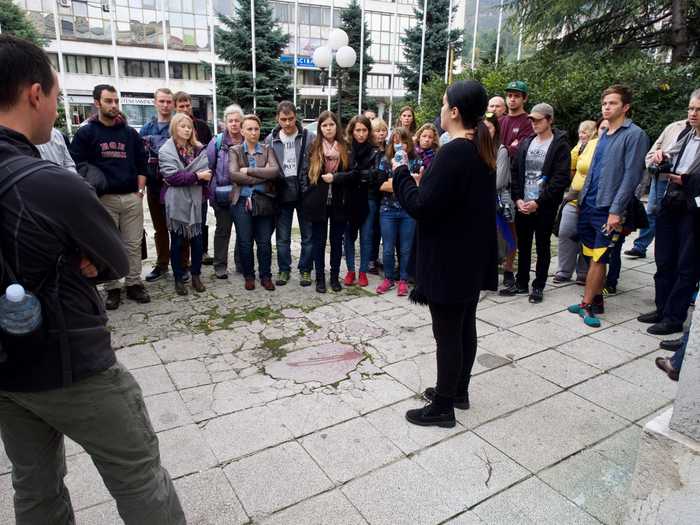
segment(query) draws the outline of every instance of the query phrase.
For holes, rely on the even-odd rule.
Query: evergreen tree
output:
[[[255,0],[256,70],[256,112],[263,122],[263,130],[268,131],[275,126],[276,105],[279,101],[293,98],[290,68],[279,60],[281,54],[288,42],[289,36],[283,33],[275,23],[268,0]],[[217,75],[217,99],[220,108],[232,103],[238,103],[246,111],[253,111],[253,79],[252,72],[250,0],[238,0],[232,17],[218,16],[224,27],[215,29],[216,49],[219,56],[231,64],[234,73]]]
[[[443,78],[444,74],[448,43],[455,49],[461,49],[462,34],[457,30],[451,30],[449,36],[447,30],[448,22],[449,0],[428,0],[423,76],[423,83],[427,83],[434,76]],[[417,98],[420,67],[423,17],[423,2],[419,2],[413,10],[417,21],[415,26],[407,30],[401,40],[404,47],[404,55],[407,63],[399,64],[399,70],[408,91],[408,98]],[[456,6],[453,6],[452,14],[456,13]]]
[[[34,43],[39,46],[43,45],[45,41],[39,34],[37,29],[28,18],[23,10],[19,7],[11,0],[0,0],[0,27],[3,34],[11,34]]]
[[[357,52],[357,59],[355,64],[349,71],[349,79],[343,84],[342,121],[347,123],[357,112],[360,89],[359,83],[361,28],[361,8],[356,0],[351,0],[350,4],[345,8],[341,10],[341,27],[348,35],[350,46]],[[364,49],[362,87],[363,111],[368,105],[369,101],[366,96],[366,80],[374,62],[368,51],[371,45],[371,35],[367,24],[365,21],[364,36]]]

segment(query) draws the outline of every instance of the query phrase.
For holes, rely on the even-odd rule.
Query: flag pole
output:
[[[427,12],[427,0],[424,0],[423,12],[422,31],[421,47],[420,64],[419,73],[418,96],[418,104],[420,105],[422,97],[422,91],[423,73],[424,65],[425,43],[426,34]]]

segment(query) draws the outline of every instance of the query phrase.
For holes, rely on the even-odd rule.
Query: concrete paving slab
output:
[[[555,350],[549,350],[530,356],[518,361],[518,365],[564,388],[580,383],[600,373],[600,370],[565,355]]]
[[[208,355],[220,354],[221,351],[214,341],[210,341],[204,334],[189,334],[182,336],[163,340],[155,342],[153,346],[155,351],[162,361],[166,364],[172,362],[199,358]]]
[[[359,412],[343,401],[337,393],[326,393],[321,389],[307,394],[299,394],[276,401],[268,404],[267,407],[278,421],[289,430],[294,437],[299,437],[359,416]]]
[[[513,360],[519,359],[536,353],[546,349],[549,345],[533,341],[521,335],[506,330],[502,330],[482,338],[478,339],[478,345],[489,352]]]
[[[383,370],[391,376],[416,393],[421,393],[428,387],[435,387],[437,374],[435,353],[429,353],[406,359],[384,367]]]
[[[268,363],[265,367],[265,372],[277,380],[290,380],[300,383],[304,383],[314,381],[324,385],[338,382],[346,378],[349,373],[356,368],[359,363],[364,357],[362,353],[355,350],[353,346],[345,344],[326,344],[293,352],[279,360]]]
[[[472,509],[475,514],[487,525],[563,525],[598,525],[598,521],[559,494],[537,478],[531,478],[501,493]]]
[[[626,422],[612,413],[568,392],[562,392],[548,399],[476,428],[475,432],[486,441],[500,450],[531,471],[536,472],[610,435],[625,426]],[[528,428],[527,432],[521,431]]]
[[[197,425],[192,424],[187,426],[158,433],[162,464],[170,473],[172,477],[176,478],[205,470],[216,465],[217,460],[203,436],[201,431]]]
[[[118,513],[115,501],[110,501],[98,505],[81,510],[76,512],[76,523],[83,525],[123,525],[124,523]]]
[[[145,398],[145,403],[153,428],[157,432],[187,425],[193,423],[193,419],[182,400],[178,392],[170,392],[156,395]]]
[[[149,366],[157,365],[161,364],[160,359],[154,350],[152,344],[145,344],[122,348],[116,351],[116,357],[127,369],[132,370]]]
[[[619,325],[604,329],[592,335],[592,338],[597,339],[636,356],[641,356],[658,349],[659,341],[655,338],[646,334]]]
[[[249,522],[249,520],[222,469],[215,468],[175,480],[174,484],[187,519],[188,524],[207,525],[238,525]]]
[[[587,336],[562,344],[555,349],[564,354],[604,371],[608,370],[633,360],[635,356],[596,338]]]
[[[411,459],[404,459],[352,481],[340,489],[371,525],[435,525],[466,509],[466,504],[462,501],[464,497],[460,490],[442,482]]]
[[[311,498],[301,502],[289,508],[276,513],[261,521],[259,525],[289,525],[293,524],[314,525],[366,525],[367,523],[360,514],[340,491],[335,490]]]
[[[0,498],[0,523],[8,524],[15,523],[15,516],[12,496],[14,493],[12,485],[11,474],[6,474],[4,475],[0,475],[0,494],[4,494],[4,497]]]
[[[447,521],[445,525],[484,525],[485,522],[480,519],[474,512],[468,511],[448,521]]]
[[[626,380],[643,388],[669,398],[675,398],[678,382],[671,381],[666,374],[659,370],[653,362],[653,358],[657,356],[668,356],[668,352],[656,352],[647,357],[635,360],[612,370],[609,373]]]
[[[631,421],[635,421],[652,413],[671,402],[671,398],[660,395],[610,374],[605,374],[589,380],[572,388],[572,392],[606,409]]]
[[[461,491],[461,501],[471,507],[492,495],[529,476],[529,472],[470,431],[448,439],[434,446],[421,451],[416,454],[414,461],[442,481]]]
[[[368,422],[363,418],[357,418],[337,425],[331,428],[316,432],[300,440],[301,444],[332,481],[337,484],[344,483],[393,461],[403,456],[402,452]]]
[[[65,483],[69,490],[74,510],[78,510],[105,502],[110,500],[111,496],[105,486],[99,473],[94,465],[90,456],[85,453],[69,457],[66,461],[68,473],[65,478]]]
[[[165,365],[166,369],[177,389],[184,389],[209,384],[212,380],[203,361],[191,359],[188,360],[172,362]]]
[[[413,392],[391,377],[387,375],[377,375],[370,379],[368,378],[362,379],[355,384],[352,380],[343,381],[338,386],[338,391],[342,400],[361,414],[365,414],[378,409],[408,398],[412,396]]]
[[[526,337],[529,339],[551,348],[575,339],[583,335],[576,331],[572,330],[571,326],[564,326],[551,320],[551,318],[547,317],[516,326],[512,327],[511,331]]]
[[[224,471],[240,500],[247,514],[255,519],[308,498],[333,487],[332,483],[300,445],[295,442],[289,442],[232,463],[225,467]]]
[[[154,365],[156,366],[145,367],[130,371],[139,384],[143,392],[143,397],[174,391],[175,387],[163,365]]]

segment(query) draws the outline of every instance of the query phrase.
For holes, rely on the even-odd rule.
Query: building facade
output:
[[[92,113],[92,86],[102,83],[114,84],[120,92],[123,111],[133,126],[141,126],[154,114],[153,93],[158,87],[167,86],[174,91],[186,91],[192,95],[195,115],[210,122],[214,121],[212,95],[215,88],[211,80],[210,65],[214,61],[217,71],[224,72],[231,68],[211,52],[211,25],[216,22],[213,12],[231,16],[235,0],[16,0],[47,39],[46,51],[61,74],[64,93],[70,105],[70,123],[77,126]],[[297,46],[297,103],[305,118],[313,118],[327,106],[329,93],[334,97],[335,91],[321,86],[319,71],[312,62],[313,51],[325,42],[331,28],[339,26],[341,9],[349,4],[349,0],[313,0],[307,3],[299,2],[295,21],[295,2],[288,0],[270,0],[276,21],[290,38],[280,60],[293,64]],[[400,99],[406,94],[397,65],[404,59],[399,36],[415,23],[414,0],[364,0],[365,17],[372,41],[370,53],[375,62],[366,79],[367,96],[375,101],[380,114],[387,112],[391,101]],[[455,18],[458,26],[464,19],[462,9]],[[58,55],[63,57],[62,68]]]

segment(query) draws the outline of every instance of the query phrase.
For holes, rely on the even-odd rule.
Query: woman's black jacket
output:
[[[465,139],[457,138],[442,147],[417,186],[407,167],[398,167],[393,176],[394,192],[403,208],[417,221],[416,277],[417,285],[416,295],[425,301],[440,304],[457,304],[472,300],[482,290],[497,290],[496,187],[495,177],[481,159],[473,143]]]

